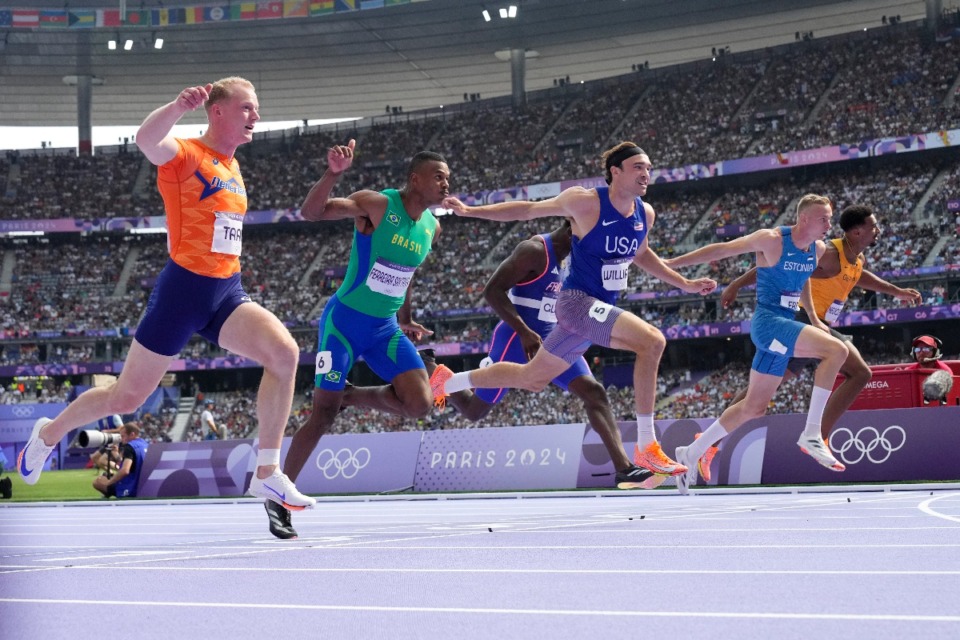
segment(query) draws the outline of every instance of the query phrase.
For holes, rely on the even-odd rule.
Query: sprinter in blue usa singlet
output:
[[[519,364],[501,362],[482,369],[455,374],[441,365],[430,378],[436,400],[442,403],[448,393],[470,388],[510,387],[538,391],[582,356],[591,343],[636,353],[633,378],[638,426],[638,448],[633,461],[650,473],[672,475],[687,471],[664,455],[655,434],[653,420],[657,371],[666,340],[660,331],[637,316],[614,306],[621,292],[628,288],[630,263],[685,292],[705,295],[713,290],[717,283],[707,278],[688,280],[669,267],[649,248],[648,235],[656,220],[653,208],[642,200],[650,183],[652,166],[646,153],[633,142],[622,142],[601,154],[607,186],[591,189],[571,187],[555,197],[537,202],[513,201],[481,206],[467,206],[455,198],[447,198],[442,205],[462,216],[504,221],[563,215],[571,220],[573,238],[571,268],[557,301],[558,324],[529,363]]]

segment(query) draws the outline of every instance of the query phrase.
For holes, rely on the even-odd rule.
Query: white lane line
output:
[[[931,505],[935,502],[945,498],[955,498],[960,497],[960,494],[948,494],[941,496],[931,498],[922,502],[918,507],[922,512],[932,516],[954,522],[960,523],[960,516],[949,515],[935,510]]]
[[[36,560],[39,562],[56,562],[97,559],[102,559],[135,558],[139,556],[152,556],[169,555],[183,552],[178,549],[175,550],[156,550],[152,551],[130,550],[117,550],[111,553],[103,555],[73,556],[63,556],[48,558],[40,558]]]
[[[372,612],[403,613],[471,614],[555,616],[593,616],[655,618],[692,618],[825,620],[871,622],[891,621],[902,622],[960,623],[960,615],[871,614],[769,612],[725,612],[605,610],[538,609],[389,606],[366,605],[316,605],[288,604],[149,601],[120,600],[114,601],[100,600],[20,598],[0,598],[0,602],[15,604],[49,604],[64,605],[73,604],[89,606],[102,605],[164,607],[241,609]]]
[[[729,576],[738,575],[772,575],[777,576],[804,575],[851,576],[938,576],[950,577],[960,575],[960,570],[743,570],[662,568],[658,569],[545,569],[523,568],[516,569],[498,568],[394,568],[274,567],[208,567],[114,566],[102,564],[70,567],[79,570],[155,571],[166,572],[251,572],[280,573],[357,573],[464,574],[520,574],[621,575],[658,575],[663,574],[692,575],[705,574]]]

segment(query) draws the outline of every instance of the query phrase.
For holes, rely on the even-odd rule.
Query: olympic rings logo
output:
[[[371,454],[368,448],[362,447],[355,452],[345,448],[341,449],[335,453],[330,449],[325,449],[319,452],[316,461],[317,468],[321,471],[326,479],[330,480],[340,477],[347,479],[351,479],[370,463]]]
[[[904,429],[897,425],[892,425],[881,431],[871,426],[862,427],[855,435],[850,429],[844,428],[835,429],[830,435],[830,445],[844,463],[848,465],[856,464],[865,458],[876,465],[887,461],[893,452],[897,451],[904,446],[906,437]]]
[[[33,415],[35,408],[31,405],[14,405],[12,408],[12,412],[14,417],[23,418],[29,417]]]

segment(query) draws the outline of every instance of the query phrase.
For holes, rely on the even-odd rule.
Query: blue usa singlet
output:
[[[610,203],[608,187],[598,187],[596,191],[600,201],[600,214],[595,226],[582,239],[574,236],[572,240],[570,272],[563,284],[564,288],[580,290],[597,299],[612,305],[616,302],[619,292],[627,287],[629,267],[647,234],[647,224],[644,206],[640,197],[635,198],[634,213],[626,218]]]

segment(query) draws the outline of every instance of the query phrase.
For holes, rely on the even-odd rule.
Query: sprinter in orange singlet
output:
[[[248,492],[296,510],[314,506],[315,500],[300,493],[279,468],[281,443],[292,402],[299,347],[282,323],[270,312],[250,300],[240,283],[243,220],[247,204],[246,191],[234,153],[240,145],[250,141],[260,113],[254,86],[244,78],[229,77],[210,84],[185,88],[173,101],[156,109],[143,121],[135,141],[150,162],[158,166],[158,185],[166,209],[170,259],[159,276],[121,373],[114,384],[85,391],[56,418],[38,420],[17,464],[26,483],[35,484],[54,445],[71,430],[115,413],[133,413],[156,388],[169,365],[195,333],[232,352],[263,364],[264,373],[258,394],[259,449],[256,469]],[[198,139],[178,139],[170,135],[173,127],[185,113],[204,106],[210,126]]]

